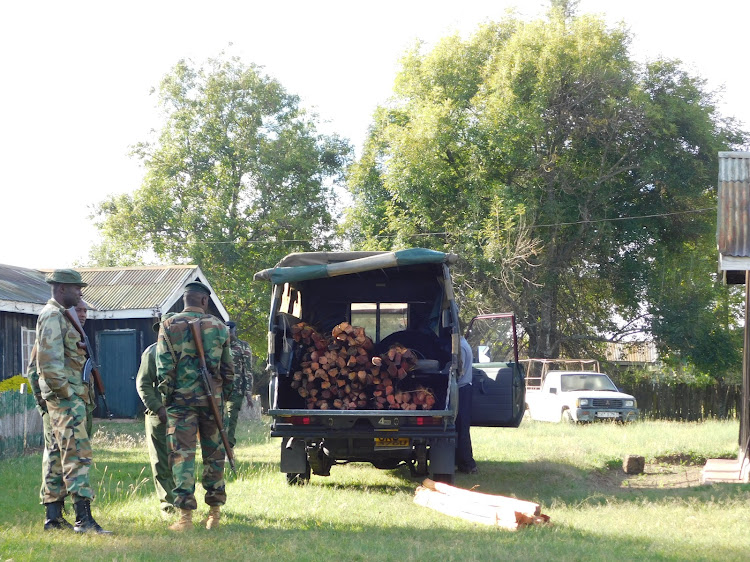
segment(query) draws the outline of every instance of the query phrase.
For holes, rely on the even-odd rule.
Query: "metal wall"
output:
[[[28,314],[16,313],[0,311],[0,381],[19,374],[26,374],[22,373],[21,340],[21,327],[33,330],[35,329],[37,316]]]

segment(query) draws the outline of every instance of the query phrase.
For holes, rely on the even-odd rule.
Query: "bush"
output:
[[[0,392],[12,391],[17,392],[20,390],[21,384],[26,383],[27,385],[26,390],[27,394],[32,394],[31,386],[28,380],[23,376],[19,374],[10,378],[0,381]]]

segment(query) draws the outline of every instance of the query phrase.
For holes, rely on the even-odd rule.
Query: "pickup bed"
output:
[[[272,289],[268,336],[269,412],[272,419],[271,436],[281,438],[280,468],[289,483],[305,483],[311,475],[328,476],[333,465],[349,462],[368,462],[379,468],[390,469],[406,463],[417,476],[432,473],[434,479],[451,482],[455,471],[457,377],[460,367],[460,340],[458,310],[454,297],[449,267],[458,256],[417,248],[392,252],[327,252],[291,254],[273,268],[256,273],[255,279],[271,281]],[[358,383],[341,380],[341,370],[327,380],[325,399],[313,400],[300,385],[317,384],[308,370],[312,350],[294,339],[301,326],[315,330],[317,337],[331,338],[343,323],[363,329],[373,345],[363,366],[359,400],[355,403],[340,394]],[[479,375],[484,381],[485,399],[498,402],[498,407],[480,402],[487,425],[517,426],[523,414],[523,407],[507,407],[520,402],[511,398],[523,388],[523,375],[519,363],[510,361]],[[383,379],[370,364],[396,344],[412,350],[418,358],[406,373],[393,378],[391,394],[429,392],[429,404],[409,404],[413,409],[382,401],[383,394],[376,394],[375,380]],[[335,351],[338,346],[333,341],[322,353]],[[518,374],[515,384],[508,371]]]

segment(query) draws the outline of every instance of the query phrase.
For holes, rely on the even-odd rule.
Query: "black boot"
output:
[[[75,532],[83,533],[90,532],[95,532],[99,534],[112,534],[112,532],[103,529],[94,519],[91,513],[90,504],[90,500],[86,499],[81,499],[74,504],[76,515],[76,519],[74,529]]]
[[[73,527],[70,523],[65,520],[63,516],[63,510],[64,502],[61,501],[54,502],[45,504],[46,514],[44,525],[44,530],[63,530],[72,529]]]

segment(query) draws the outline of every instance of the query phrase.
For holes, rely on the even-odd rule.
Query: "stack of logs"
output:
[[[398,385],[417,364],[417,357],[413,351],[398,344],[392,346],[380,356],[372,356],[375,346],[362,327],[356,327],[344,322],[334,327],[329,337],[324,336],[308,324],[301,322],[290,327],[293,339],[303,346],[303,355],[293,374],[292,386],[305,400],[307,409],[398,409],[403,410],[432,409],[436,401],[432,390],[420,385],[411,390],[401,389]]]

